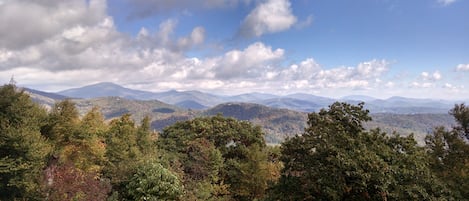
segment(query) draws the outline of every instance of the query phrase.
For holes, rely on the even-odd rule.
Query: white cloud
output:
[[[442,79],[442,76],[440,72],[438,71],[436,71],[432,73],[424,72],[421,73],[421,79],[424,81],[437,81]]]
[[[205,29],[199,26],[194,28],[191,33],[187,36],[176,39],[174,36],[174,33],[178,23],[178,21],[174,19],[169,19],[160,23],[158,30],[153,34],[149,33],[148,29],[144,27],[139,31],[136,38],[139,43],[137,46],[147,48],[166,48],[172,51],[177,52],[181,52],[186,51],[196,46],[203,44],[205,37]]]
[[[267,0],[260,3],[247,15],[242,24],[239,32],[241,36],[251,37],[255,36],[257,37],[267,33],[273,33],[282,31],[286,30],[290,28],[297,22],[297,18],[293,15],[291,7],[291,3],[287,0]]]
[[[457,1],[455,0],[437,0],[437,2],[445,6],[448,5],[452,4],[453,3]]]
[[[226,53],[221,57],[214,58],[212,59],[208,59],[209,61],[214,62],[212,70],[216,73],[216,78],[226,79],[230,79],[240,77],[255,77],[260,75],[263,73],[277,61],[281,60],[284,55],[284,49],[277,49],[273,50],[272,47],[264,45],[263,43],[257,42],[250,45],[242,51],[238,50],[233,50]]]
[[[101,20],[106,14],[106,0],[91,0],[88,4],[82,0],[71,0],[69,1],[8,1],[0,6],[0,47],[4,47],[12,49],[20,49],[43,42],[57,33],[65,29],[71,28],[78,25],[85,26],[93,25]]]
[[[459,64],[456,68],[457,71],[469,71],[469,64]]]
[[[154,27],[142,27],[139,33],[134,37],[119,32],[114,25],[112,17],[108,16],[105,1],[92,0],[88,3],[84,0],[80,0],[16,1],[12,0],[0,5],[0,17],[0,22],[6,22],[8,18],[15,17],[14,22],[31,24],[35,29],[25,29],[31,33],[19,32],[15,35],[7,32],[17,26],[13,22],[0,23],[0,79],[8,81],[13,74],[20,85],[38,86],[46,90],[57,90],[104,81],[115,82],[119,84],[137,86],[141,89],[162,91],[170,89],[187,90],[195,89],[216,92],[244,93],[246,90],[279,93],[310,92],[332,94],[337,91],[364,90],[374,90],[380,93],[379,88],[391,91],[404,86],[396,79],[387,79],[387,73],[390,67],[386,60],[373,60],[359,63],[353,66],[324,67],[311,57],[297,62],[284,59],[288,53],[284,49],[270,46],[261,42],[256,42],[239,49],[224,50],[219,54],[207,57],[187,57],[186,52],[197,46],[204,47],[206,35],[204,27],[195,27],[182,35],[175,35],[179,22],[171,18]],[[438,71],[422,73],[413,84],[413,90],[418,91],[422,87],[435,87],[438,82],[443,80],[443,75]],[[290,28],[295,22],[281,24],[285,21],[272,19],[273,21],[266,21],[258,33],[263,34],[283,30],[279,27]],[[259,3],[256,8],[269,11],[269,6],[261,9],[261,5],[272,4],[282,7],[285,15],[296,21],[296,17],[292,15],[289,1],[270,0]],[[462,89],[463,82],[438,87]],[[459,71],[469,71],[469,64],[460,64],[455,68]],[[56,23],[44,25],[43,30],[37,27],[45,23],[44,18]],[[17,12],[22,5],[29,12]],[[229,4],[225,1],[212,0],[213,6],[218,2]],[[7,11],[5,7],[16,9],[14,13]],[[270,28],[266,24],[278,27]],[[47,9],[51,16],[45,13]]]
[[[428,88],[436,86],[433,84],[435,83],[426,82],[422,82],[422,83],[414,81],[414,82],[411,83],[411,87],[418,88]]]
[[[297,80],[308,80],[314,78],[321,69],[320,65],[312,58],[309,58],[299,63],[301,64],[294,64],[292,65],[288,68],[278,73],[276,73],[278,76],[279,74],[282,79]],[[274,72],[270,72],[271,75],[276,74]],[[275,79],[280,79],[278,78],[272,78]]]
[[[299,89],[297,88],[314,89],[335,89],[340,88],[359,89],[366,89],[381,83],[380,77],[389,69],[389,63],[384,60],[374,60],[360,63],[355,67],[345,67],[345,66],[329,69],[322,69],[320,65],[311,58],[309,58],[299,64],[295,64],[279,72],[272,71],[268,72],[269,80],[278,80],[284,83],[283,88],[292,89],[292,88]]]

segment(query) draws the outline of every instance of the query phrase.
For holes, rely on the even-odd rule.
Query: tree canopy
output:
[[[448,195],[444,187],[432,174],[427,164],[424,150],[418,146],[412,136],[407,137],[393,136],[389,137],[378,129],[366,132],[361,123],[372,119],[368,116],[368,111],[363,109],[363,103],[356,106],[337,102],[317,113],[310,113],[308,121],[308,126],[303,134],[287,140],[282,144],[282,154],[281,159],[284,165],[279,183],[272,189],[271,200],[427,200],[435,198],[445,199]]]
[[[151,118],[147,117],[137,124],[129,113],[107,121],[97,107],[80,116],[73,100],[59,101],[48,111],[32,101],[28,94],[12,85],[0,86],[0,200],[206,200],[218,201],[285,200],[466,200],[469,196],[469,108],[464,104],[458,104],[449,112],[456,120],[457,124],[450,128],[439,127],[426,137],[426,147],[418,146],[412,135],[404,137],[397,133],[391,134],[382,132],[379,128],[368,130],[364,129],[363,123],[371,120],[368,110],[364,110],[364,102],[357,105],[337,102],[324,109],[309,114],[306,128],[302,134],[289,138],[279,146],[266,146],[262,129],[248,122],[221,116],[199,117],[168,126],[159,134],[151,130]]]
[[[41,172],[45,166],[46,159],[51,150],[51,146],[41,134],[40,129],[43,124],[46,117],[46,111],[36,104],[32,102],[28,95],[23,91],[18,89],[13,85],[6,85],[0,88],[0,200],[10,200],[19,199],[40,200],[43,196],[40,190]]]

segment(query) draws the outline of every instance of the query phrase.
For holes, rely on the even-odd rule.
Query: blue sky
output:
[[[385,98],[393,96],[467,100],[469,96],[469,20],[469,2],[464,0],[341,0],[170,0],[46,0],[38,2],[31,0],[0,0],[0,80],[6,83],[13,74],[19,85],[50,91],[54,91],[101,82],[113,82],[130,88],[153,91],[180,90],[197,90],[220,94],[235,94],[257,92],[280,94],[305,93],[331,97],[338,97],[355,94]]]

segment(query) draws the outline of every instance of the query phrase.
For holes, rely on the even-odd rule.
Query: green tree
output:
[[[152,155],[156,154],[155,140],[154,139],[153,133],[151,130],[151,120],[149,116],[147,116],[142,119],[140,126],[137,129],[137,135],[136,139],[139,150],[143,155]]]
[[[183,193],[183,188],[182,184],[177,175],[173,173],[169,170],[163,167],[159,162],[152,160],[145,162],[137,167],[136,172],[131,178],[129,183],[126,185],[127,193],[129,197],[128,200],[146,200],[150,201],[169,200],[179,200]]]
[[[211,183],[205,185],[208,190],[213,200],[227,199],[228,195],[232,198],[238,200],[248,200],[259,199],[264,196],[266,186],[265,183],[269,178],[267,174],[263,174],[263,169],[268,162],[265,153],[266,147],[262,132],[260,127],[254,126],[250,123],[245,121],[239,121],[232,118],[225,118],[218,115],[211,117],[196,118],[192,120],[177,123],[164,129],[160,135],[158,141],[158,147],[170,155],[173,169],[181,169],[183,173],[188,179],[183,183],[195,183],[199,178],[214,177],[218,179],[206,180],[203,181]],[[217,162],[212,164],[210,160],[214,160],[215,158]],[[217,159],[217,155],[221,155],[222,159]],[[254,176],[255,171],[260,174]],[[221,164],[222,168],[218,168]]]
[[[51,150],[50,146],[41,135],[40,130],[46,116],[46,111],[31,101],[28,95],[13,85],[5,85],[0,88],[0,200],[28,199],[29,200],[40,200],[42,196],[40,189],[42,169],[44,168],[46,159]]]
[[[75,103],[68,99],[55,103],[50,113],[48,118],[47,123],[42,129],[42,134],[52,141],[56,145],[55,149],[59,150],[70,143],[77,135],[77,130],[80,120],[79,113],[75,106]]]
[[[224,160],[219,150],[211,142],[204,138],[198,138],[191,142],[189,142],[184,155],[179,158],[182,164],[184,180],[184,184],[186,192],[185,196],[182,198],[185,200],[227,200],[229,192],[227,191],[228,186],[223,184],[223,180],[219,177],[224,164]]]
[[[286,140],[282,145],[282,154],[281,159],[284,165],[279,183],[273,187],[272,192],[269,197],[270,200],[417,200],[426,200],[442,198],[447,195],[444,187],[432,175],[427,163],[424,150],[418,147],[412,136],[405,138],[397,136],[389,137],[378,129],[369,132],[364,130],[362,123],[371,119],[368,115],[368,110],[363,110],[363,103],[356,106],[338,102],[329,106],[328,110],[323,109],[318,113],[312,113],[308,115],[308,126],[303,134]]]
[[[469,135],[469,109],[463,104],[458,104],[450,112],[454,117],[458,124],[451,130],[447,130],[442,127],[436,128],[433,134],[426,137],[426,146],[432,169],[439,178],[447,184],[453,193],[453,196],[458,200],[463,200],[469,198],[469,145],[467,142]]]
[[[453,132],[458,132],[460,135],[466,137],[468,140],[469,138],[469,107],[468,107],[463,103],[461,104],[456,104],[453,109],[449,112],[455,119],[458,124],[453,130],[455,131]]]
[[[104,142],[105,141],[104,136],[107,131],[108,127],[104,121],[104,117],[101,113],[97,107],[95,107],[87,113],[85,115],[82,119],[79,125],[80,125],[79,134],[74,141],[77,147],[76,154],[77,155],[75,165],[79,168],[87,172],[101,173],[102,170],[107,160],[105,155],[106,151],[106,146]]]
[[[110,123],[109,129],[105,137],[106,149],[105,155],[107,159],[107,164],[104,169],[104,175],[109,178],[113,187],[113,191],[117,192],[121,195],[125,195],[125,186],[128,182],[138,164],[142,159],[142,154],[137,143],[137,128],[129,113],[124,115],[117,119],[112,120]]]

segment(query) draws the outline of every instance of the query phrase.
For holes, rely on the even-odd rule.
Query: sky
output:
[[[351,95],[365,95],[380,98],[395,96],[459,100],[469,100],[469,0],[238,0],[40,0],[0,0],[0,82],[8,83],[13,76],[18,85],[51,92],[102,82],[112,82],[129,88],[157,92],[171,90],[197,90],[211,93],[227,95],[255,92],[283,95],[295,93],[305,93],[335,98]]]

